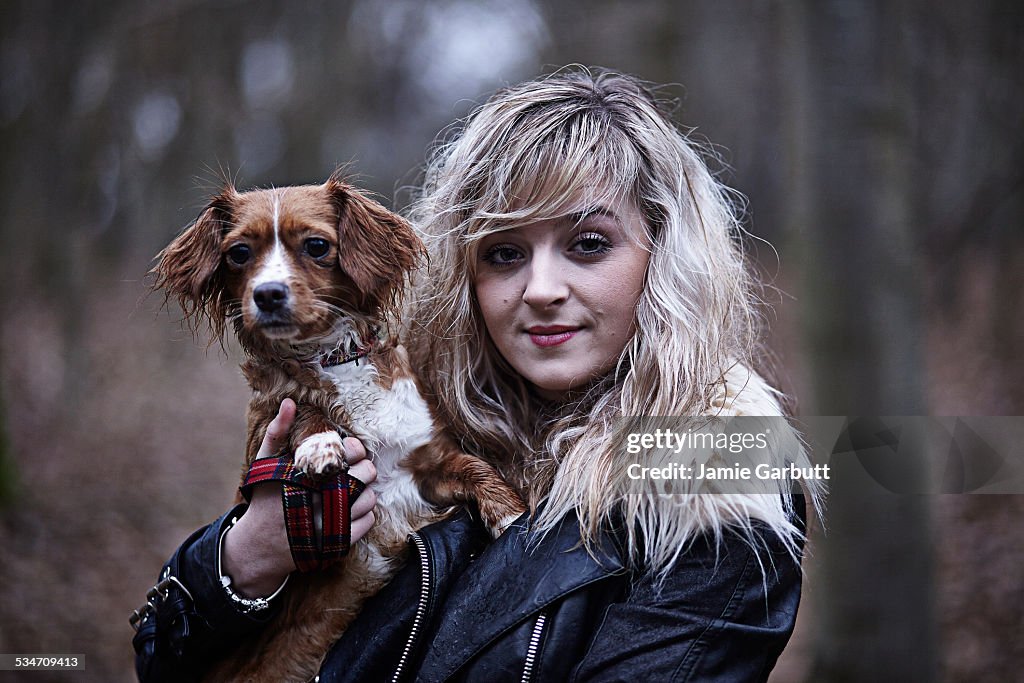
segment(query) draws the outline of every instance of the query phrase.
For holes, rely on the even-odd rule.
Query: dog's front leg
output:
[[[298,408],[290,439],[296,466],[311,475],[319,475],[336,473],[345,469],[345,450],[341,436],[334,425],[329,422],[321,411],[314,407],[303,406]]]
[[[456,503],[472,501],[476,503],[483,521],[495,539],[526,510],[521,498],[505,482],[494,468],[479,458],[462,451],[454,441],[443,433],[439,433],[427,444],[415,450],[408,459],[408,464],[424,498],[437,505],[451,505]]]

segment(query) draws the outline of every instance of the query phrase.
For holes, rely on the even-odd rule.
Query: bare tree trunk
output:
[[[795,194],[788,223],[796,229],[803,258],[803,314],[814,387],[811,409],[819,414],[912,415],[925,413],[922,379],[922,294],[913,238],[917,214],[912,191],[912,113],[899,9],[886,3],[847,3],[837,2],[786,4],[785,39],[790,40],[791,75],[787,109],[793,114],[787,129]],[[865,498],[838,469],[833,479],[827,519],[828,533],[819,554],[821,562],[816,658],[812,681],[933,680],[936,670],[929,512],[926,497],[878,493]],[[924,479],[923,465],[913,476]]]

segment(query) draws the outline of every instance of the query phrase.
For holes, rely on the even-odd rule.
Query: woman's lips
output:
[[[539,347],[553,347],[564,343],[571,339],[582,328],[563,326],[535,326],[527,329],[529,335],[532,342]]]

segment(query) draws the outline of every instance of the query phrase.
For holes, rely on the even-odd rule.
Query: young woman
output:
[[[494,542],[467,509],[418,533],[413,559],[365,609],[325,659],[319,680],[765,680],[791,633],[800,596],[804,497],[790,492],[788,480],[767,478],[737,489],[690,478],[665,495],[636,478],[635,419],[647,416],[759,416],[771,420],[774,463],[806,464],[801,448],[780,452],[783,443],[796,443],[773,388],[755,371],[760,340],[753,278],[740,249],[741,229],[728,190],[714,179],[695,144],[680,133],[643,84],[621,74],[569,70],[500,91],[472,115],[454,141],[437,148],[410,216],[427,241],[431,264],[418,283],[405,337],[428,392],[464,448],[493,464],[532,510]],[[224,543],[224,567],[236,586],[251,595],[269,595],[292,569],[275,485],[265,485]],[[259,627],[259,620],[233,613],[212,579],[195,578],[193,602],[211,601],[200,634],[173,640],[168,626],[137,647],[140,678],[158,681],[165,671],[201,672],[207,657]],[[190,539],[177,554],[179,576],[209,576],[220,522]],[[360,536],[372,523],[372,497],[360,497],[354,510],[353,536]],[[287,401],[263,444],[268,454],[286,431],[294,409]],[[372,480],[370,462],[356,456],[352,475]]]

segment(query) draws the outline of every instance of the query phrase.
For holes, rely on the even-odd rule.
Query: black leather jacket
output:
[[[627,572],[615,534],[605,534],[594,558],[579,545],[579,531],[574,517],[539,542],[527,542],[525,516],[494,543],[469,511],[463,510],[446,520],[423,529],[413,537],[410,559],[394,580],[372,599],[324,660],[319,681],[332,681],[746,681],[765,680],[792,632],[800,596],[801,571],[770,532],[763,532],[770,548],[755,552],[740,536],[726,532],[719,545],[699,538],[663,579]],[[217,653],[262,626],[265,621],[237,614],[223,594],[216,576],[216,541],[225,518],[187,539],[167,567],[188,589],[191,599],[173,585],[134,639],[141,682],[194,679]]]

